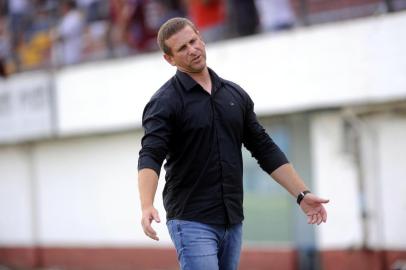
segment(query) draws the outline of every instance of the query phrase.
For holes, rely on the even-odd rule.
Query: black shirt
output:
[[[167,219],[178,219],[196,221],[211,224],[231,224],[240,223],[243,219],[243,166],[241,148],[243,144],[257,160],[262,169],[270,173],[288,161],[284,154],[268,135],[259,123],[253,110],[254,104],[246,92],[236,84],[219,77],[209,68],[212,84],[212,95],[207,92],[187,74],[179,71],[156,92],[144,109],[142,122],[145,133],[142,139],[142,148],[139,154],[138,169],[149,168],[155,170],[159,176],[161,166],[165,158],[166,182],[163,193],[164,206],[167,213]]]

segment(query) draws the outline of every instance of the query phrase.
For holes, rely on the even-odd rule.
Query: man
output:
[[[85,30],[85,22],[83,17],[76,5],[76,2],[72,0],[67,0],[62,2],[62,16],[58,25],[57,30],[56,36],[59,43],[61,56],[60,54],[62,64],[65,65],[77,64],[82,60],[83,34]]]
[[[241,151],[242,143],[258,161],[259,165],[295,197],[311,224],[326,222],[327,214],[322,204],[329,202],[310,193],[305,185],[279,148],[266,133],[264,129],[259,123],[253,110],[253,103],[247,93],[240,86],[221,78],[212,70],[206,66],[205,44],[196,28],[189,20],[182,18],[174,18],[162,25],[158,34],[158,43],[163,52],[166,61],[177,68],[176,74],[157,91],[146,106],[143,115],[143,125],[145,132],[139,157],[139,188],[142,213],[142,226],[146,235],[155,240],[160,240],[151,225],[152,221],[161,222],[158,213],[153,204],[162,162],[166,157],[166,184],[163,192],[164,204],[167,214],[167,226],[173,242],[176,248],[181,269],[203,270],[228,269],[237,269],[240,255],[243,212],[242,156]]]

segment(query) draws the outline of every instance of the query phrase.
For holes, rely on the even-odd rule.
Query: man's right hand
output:
[[[142,217],[141,222],[144,233],[149,237],[154,240],[159,241],[156,231],[152,228],[151,224],[153,220],[159,224],[160,220],[158,212],[153,206],[151,206],[142,210]]]

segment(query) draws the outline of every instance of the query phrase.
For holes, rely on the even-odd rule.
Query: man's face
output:
[[[206,59],[205,44],[201,38],[201,36],[193,30],[190,26],[187,26],[175,34],[165,41],[166,45],[171,49],[172,55],[164,54],[164,58],[172,65],[177,67],[180,70],[187,73],[198,73],[202,71],[206,66]]]

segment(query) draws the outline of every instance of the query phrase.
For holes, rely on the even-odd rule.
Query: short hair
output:
[[[176,17],[168,20],[161,26],[158,32],[157,38],[157,42],[159,47],[165,54],[172,55],[172,53],[171,48],[168,47],[165,42],[167,40],[172,36],[187,26],[189,26],[197,33],[199,32],[198,31],[195,25],[189,20],[185,18],[181,17]]]

